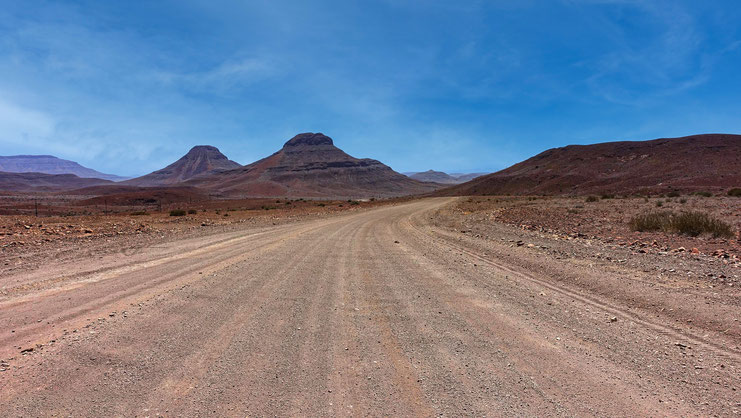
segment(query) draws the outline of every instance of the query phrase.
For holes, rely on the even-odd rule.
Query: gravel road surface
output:
[[[618,416],[735,415],[741,410],[741,359],[738,298],[708,303],[714,289],[694,289],[686,298],[682,292],[664,292],[622,271],[603,271],[577,262],[509,252],[503,244],[461,238],[455,232],[432,223],[436,210],[453,202],[451,198],[422,200],[327,218],[181,239],[111,255],[81,254],[78,260],[55,260],[52,253],[38,268],[0,279],[0,416],[422,416],[603,415]],[[672,305],[697,314],[686,328],[670,315]],[[644,302],[623,297],[632,292],[664,295]]]

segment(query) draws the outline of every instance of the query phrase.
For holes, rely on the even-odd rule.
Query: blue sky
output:
[[[0,154],[54,154],[106,172],[128,175],[142,174],[163,167],[197,144],[215,145],[231,158],[244,164],[271,154],[297,132],[324,132],[351,155],[378,159],[400,171],[419,171],[431,168],[455,172],[496,171],[551,147],[617,140],[637,140],[711,132],[741,133],[741,7],[734,1],[546,0],[491,1],[391,0],[361,1],[226,1],[216,0],[110,1],[106,0],[50,1],[0,0]]]

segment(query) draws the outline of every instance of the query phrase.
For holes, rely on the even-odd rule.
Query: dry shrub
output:
[[[643,214],[637,215],[630,219],[629,224],[632,230],[642,232],[649,231],[659,231],[694,236],[698,236],[702,234],[708,234],[714,237],[732,238],[734,234],[732,226],[725,222],[702,212],[684,212],[677,214],[671,212],[665,211],[663,212],[648,212]]]

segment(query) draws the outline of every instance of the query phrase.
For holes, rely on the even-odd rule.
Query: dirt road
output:
[[[452,199],[429,199],[329,218],[186,239],[114,255],[81,254],[79,260],[56,261],[52,253],[40,269],[0,278],[0,368],[0,416],[158,416],[279,416],[586,415],[735,415],[741,410],[741,357],[738,297],[708,303],[714,289],[694,289],[691,293],[673,292],[622,271],[604,271],[572,261],[506,253],[506,247],[459,236],[430,222],[436,209],[450,203]],[[669,314],[673,305],[695,313],[688,326]],[[626,298],[632,292],[663,295],[656,299]]]

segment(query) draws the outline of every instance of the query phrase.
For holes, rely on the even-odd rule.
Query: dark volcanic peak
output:
[[[548,150],[504,170],[478,178],[463,184],[439,191],[443,195],[544,194],[548,195],[604,193],[618,194],[708,191],[719,191],[741,185],[741,136],[728,134],[709,134],[675,138],[664,138],[647,141],[633,141],[611,142],[588,145],[574,145]]]
[[[329,137],[321,133],[302,133],[295,136],[284,144],[284,148],[289,147],[304,145],[312,146],[321,145],[333,145],[333,140]]]
[[[175,162],[162,169],[141,177],[127,181],[126,184],[149,187],[170,185],[185,181],[197,176],[216,171],[225,171],[240,168],[240,164],[230,160],[215,147],[206,145],[200,145],[194,147],[186,154]]]

